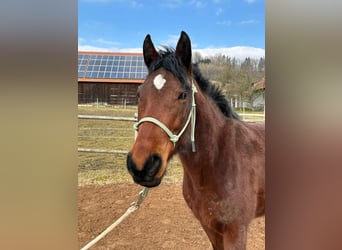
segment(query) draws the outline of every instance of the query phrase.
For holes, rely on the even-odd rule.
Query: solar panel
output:
[[[84,77],[84,72],[85,74],[86,67],[88,60],[89,56],[87,55],[78,55],[78,76],[79,78]]]
[[[82,54],[78,56],[78,78],[102,78],[125,79],[144,79],[147,74],[147,69],[145,65],[143,60],[143,56],[135,55],[93,55]]]

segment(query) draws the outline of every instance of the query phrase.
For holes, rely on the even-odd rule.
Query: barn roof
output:
[[[263,77],[260,81],[253,83],[253,85],[256,91],[257,90],[265,89],[265,77]]]
[[[141,83],[145,78],[147,74],[147,69],[144,63],[143,54],[141,53],[133,53],[111,52],[88,52],[78,51],[78,81],[87,82],[134,82]]]

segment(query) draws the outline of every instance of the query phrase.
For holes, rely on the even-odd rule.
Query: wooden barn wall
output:
[[[98,83],[78,82],[78,104],[93,104],[95,103],[111,105],[137,105],[137,99],[136,95],[139,84],[137,83]]]

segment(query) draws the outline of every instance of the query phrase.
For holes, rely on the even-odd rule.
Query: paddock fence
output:
[[[129,140],[133,143],[136,136],[136,131],[130,134],[130,131],[133,131],[133,123],[137,121],[137,114],[133,117],[116,117],[110,116],[88,115],[78,115],[78,119],[96,120],[111,121],[115,122],[109,127],[101,127],[103,126],[95,127],[80,127],[78,131],[83,131],[83,133],[79,134],[78,139],[106,139],[119,140],[117,139],[124,140]],[[98,153],[117,154],[127,154],[129,149],[106,149],[90,148],[78,147],[78,152]],[[131,122],[131,126],[122,127],[118,127],[116,122],[118,121],[127,122]],[[88,131],[91,132],[85,135],[84,131]],[[124,133],[112,133],[120,131]]]
[[[113,125],[109,127],[85,127],[79,128],[79,130],[88,131],[94,130],[100,132],[95,135],[79,135],[77,139],[91,138],[95,139],[95,137],[103,139],[131,139],[132,144],[136,136],[136,132],[133,133],[132,136],[121,136],[113,134],[111,136],[109,135],[106,136],[104,131],[112,130],[113,131],[121,129],[116,127],[114,122]],[[133,117],[116,117],[110,116],[88,115],[78,115],[78,119],[99,120],[113,121],[116,122],[118,121],[131,122],[131,126],[124,128],[120,130],[133,131],[133,123],[137,121],[137,114]],[[119,154],[127,154],[129,150],[125,149],[106,149],[90,148],[78,147],[78,152],[96,153]],[[242,113],[238,113],[242,120],[253,123],[258,122],[263,122],[265,116],[264,114]],[[103,135],[100,135],[102,129]]]
[[[134,142],[136,134],[133,125],[137,120],[136,116],[133,112],[129,112],[130,117],[115,116],[82,114],[78,115],[78,182],[80,186],[92,184],[98,185],[114,183],[124,183],[132,180],[126,169],[126,160],[127,154]],[[164,178],[164,182],[173,183],[180,183],[183,175],[181,164],[176,155],[168,164],[168,173]],[[262,121],[263,117],[259,115],[246,113],[245,115],[240,114],[241,119],[253,122]]]

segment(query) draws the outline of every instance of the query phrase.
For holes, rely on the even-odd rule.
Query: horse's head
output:
[[[153,187],[159,185],[166,171],[168,161],[179,147],[180,141],[184,141],[185,136],[190,143],[190,133],[186,132],[192,127],[187,125],[193,120],[195,115],[194,93],[196,90],[193,86],[191,74],[191,44],[188,35],[184,32],[182,32],[175,51],[168,49],[159,53],[156,50],[151,40],[150,35],[147,35],[144,41],[143,48],[144,61],[149,70],[149,74],[143,84],[139,87],[138,92],[139,103],[138,106],[138,123],[134,124],[138,132],[137,137],[134,145],[127,157],[127,168],[136,183],[149,187]]]

